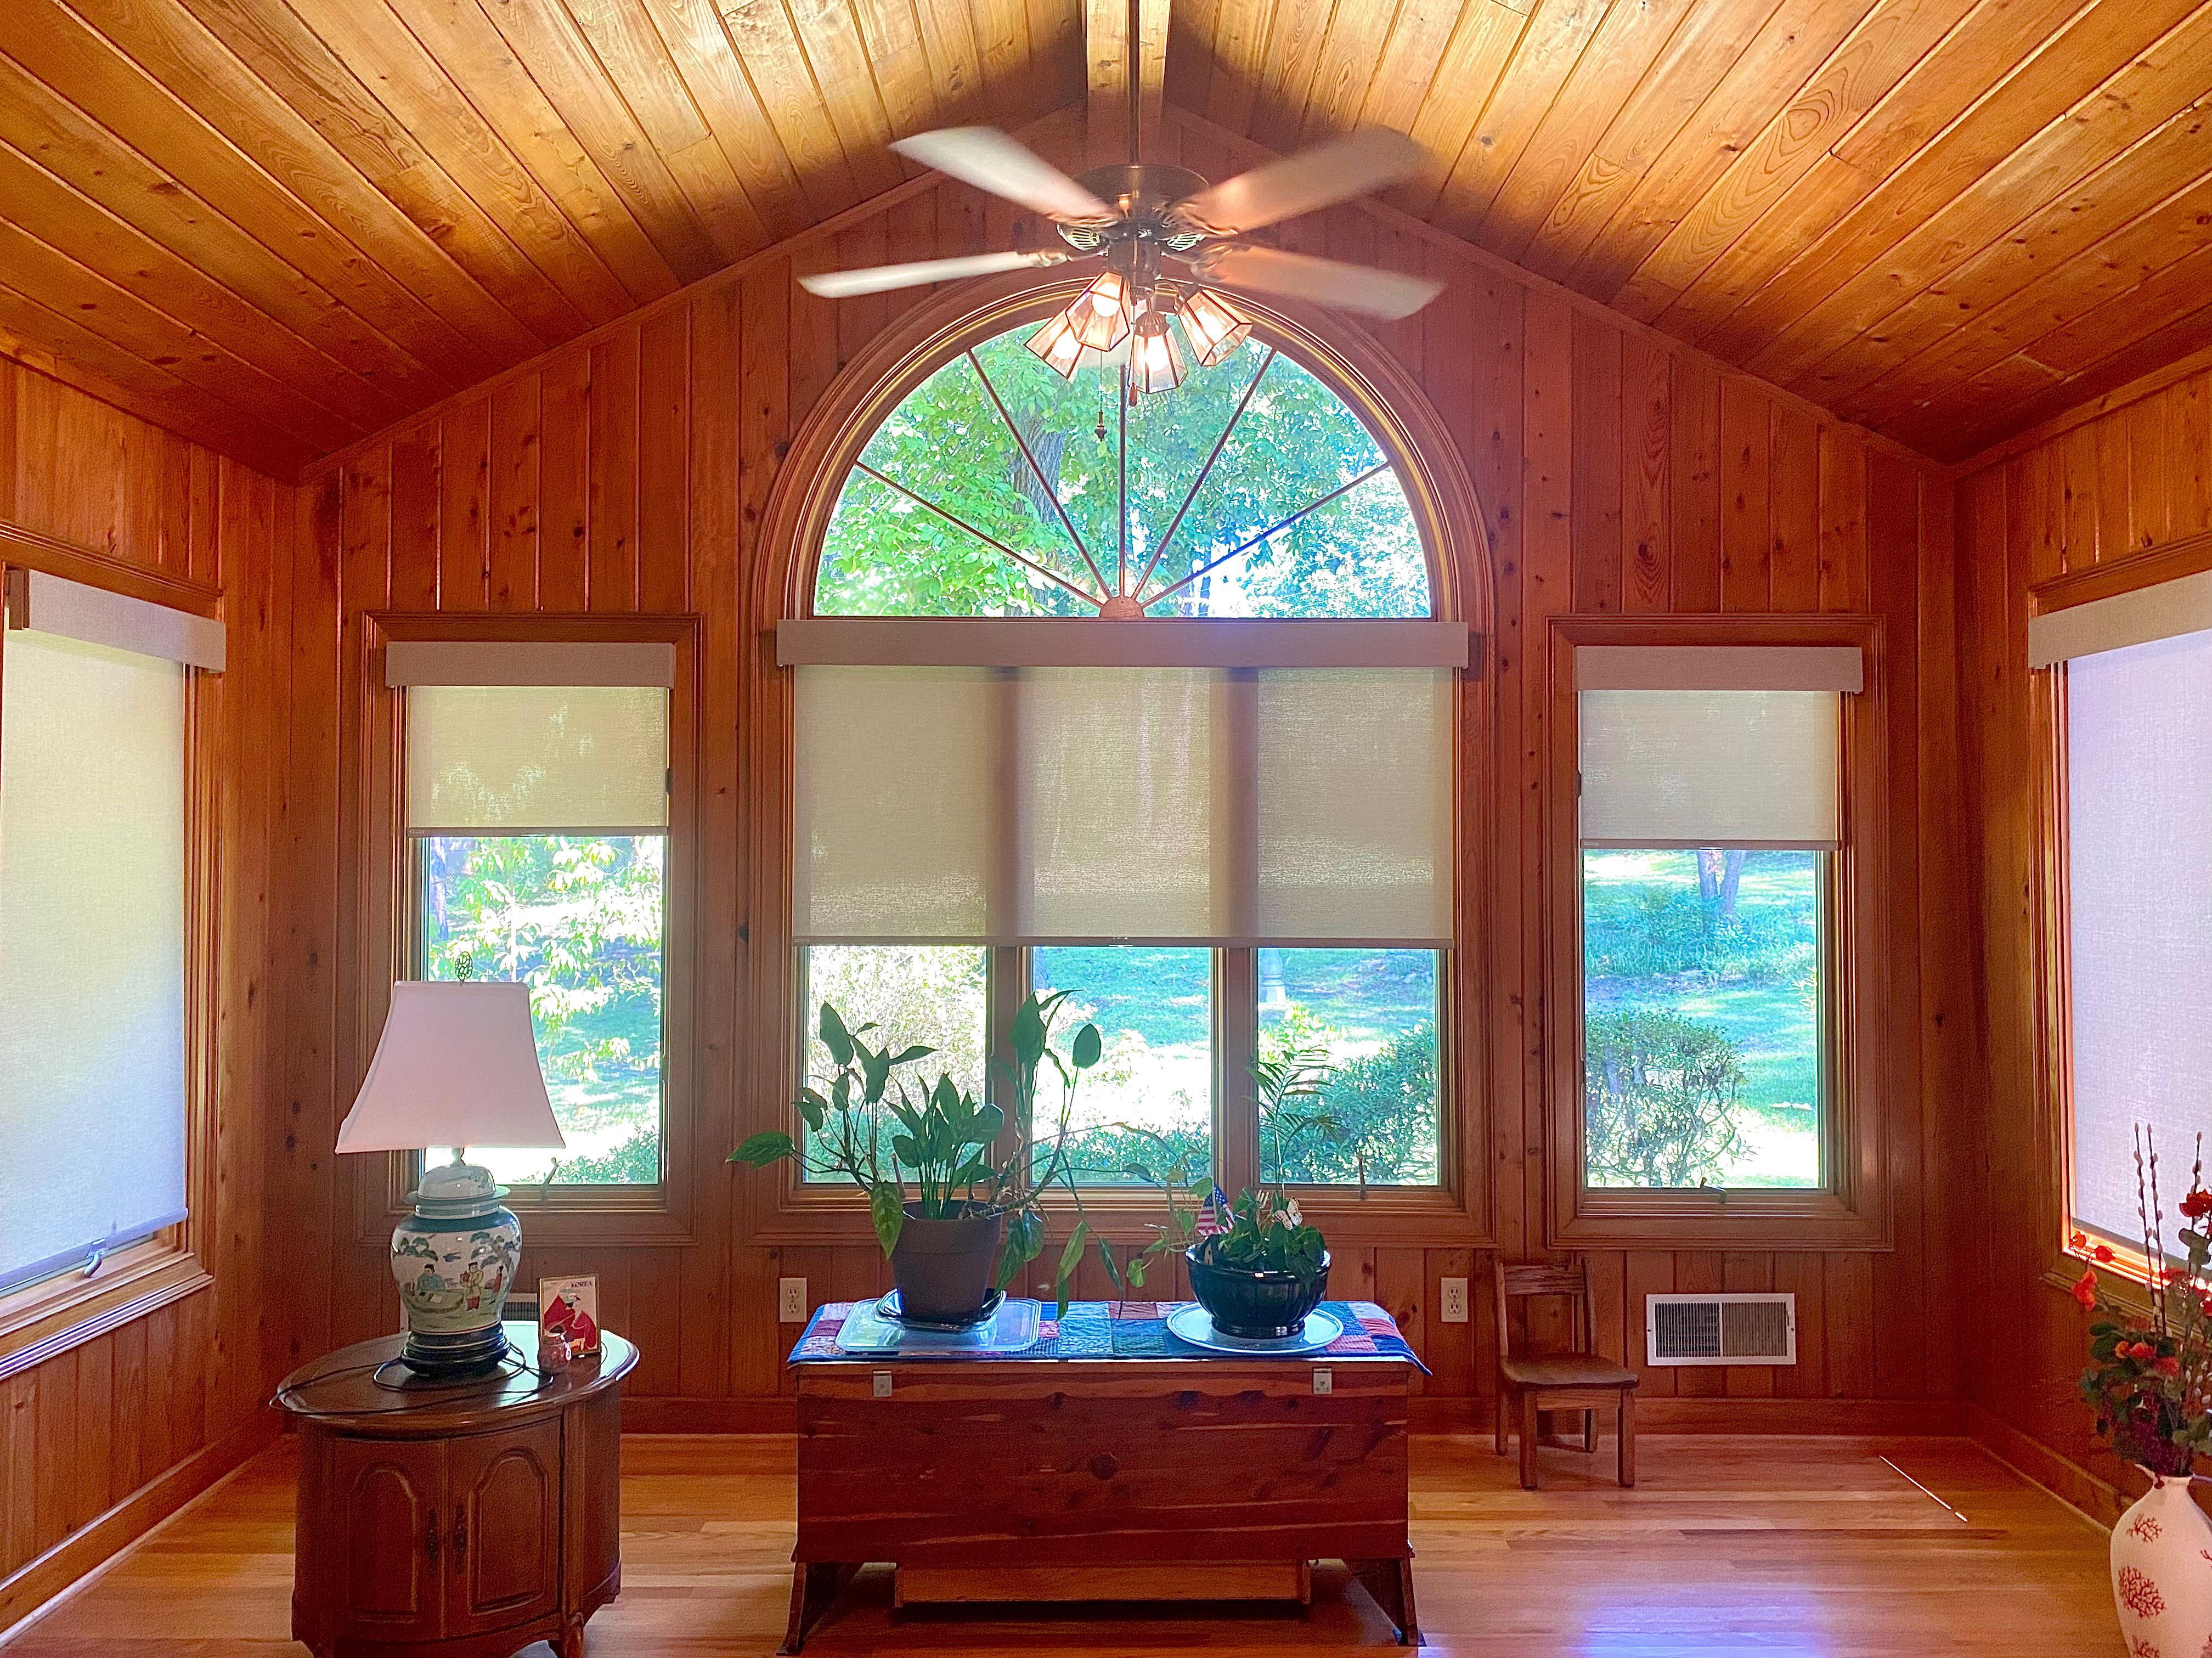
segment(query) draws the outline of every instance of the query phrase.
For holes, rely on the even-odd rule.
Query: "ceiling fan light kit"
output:
[[[1442,284],[1403,273],[1279,251],[1241,240],[1255,230],[1373,191],[1418,172],[1427,155],[1416,142],[1393,129],[1371,128],[1328,141],[1216,185],[1184,167],[1139,161],[1137,76],[1130,66],[1129,162],[1093,168],[1073,179],[1005,133],[986,127],[951,128],[896,140],[891,148],[929,167],[1012,201],[1052,222],[1071,252],[1002,252],[799,276],[807,290],[834,298],[1099,255],[1105,267],[1086,288],[1025,342],[1030,350],[1067,380],[1090,363],[1110,364],[1122,374],[1124,400],[1174,388],[1188,372],[1171,322],[1179,322],[1191,356],[1201,368],[1219,366],[1249,337],[1254,324],[1209,286],[1162,280],[1169,262],[1207,282],[1395,319],[1411,314],[1442,291]],[[1129,40],[1138,38],[1133,0]]]

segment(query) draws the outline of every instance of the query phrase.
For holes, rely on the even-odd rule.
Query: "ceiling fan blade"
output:
[[[1065,263],[1074,256],[1067,250],[1043,249],[1026,252],[1005,252],[803,275],[797,278],[800,286],[814,295],[832,299],[856,296],[913,286],[992,274],[1028,267],[1042,267]]]
[[[1060,222],[1104,222],[1115,216],[1113,209],[1011,137],[994,128],[978,126],[938,130],[894,141],[890,148],[928,167],[999,195]]]
[[[1190,262],[1193,269],[1208,281],[1254,292],[1305,301],[1389,319],[1406,318],[1428,303],[1443,291],[1443,283],[1400,272],[1294,253],[1264,246],[1218,246]]]
[[[1426,160],[1426,151],[1413,140],[1393,130],[1377,127],[1332,140],[1224,181],[1178,204],[1175,216],[1192,228],[1217,237],[1233,236],[1378,189],[1416,173]]]

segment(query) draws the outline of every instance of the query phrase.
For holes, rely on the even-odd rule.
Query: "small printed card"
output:
[[[556,1340],[563,1345],[568,1358],[596,1355],[601,1351],[595,1276],[587,1275],[539,1279],[541,1346],[545,1341]]]

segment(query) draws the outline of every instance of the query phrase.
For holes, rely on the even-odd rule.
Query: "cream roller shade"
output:
[[[2032,616],[2028,625],[2029,665],[2040,669],[2064,660],[2212,630],[2212,570]]]
[[[419,832],[480,835],[581,832],[647,832],[667,827],[668,691],[651,686],[415,685],[407,693],[406,813],[408,828]]]
[[[183,1218],[185,1211],[185,671],[174,661],[25,629],[7,635],[0,686],[0,1292],[82,1262],[92,1246],[137,1241]]]
[[[1840,692],[1815,690],[1585,690],[1579,695],[1580,838],[1584,846],[1835,847],[1839,842]]]
[[[222,622],[36,570],[24,570],[19,606],[12,618],[14,626],[210,671],[222,671],[226,664],[226,629]]]
[[[1451,942],[1451,673],[1430,670],[1229,671],[1178,668],[956,669],[813,665],[797,669],[793,793],[793,932],[799,942],[951,942],[1371,943],[1436,947]]]

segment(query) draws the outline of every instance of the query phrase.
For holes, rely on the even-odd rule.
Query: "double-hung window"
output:
[[[92,1272],[114,1257],[155,1267],[162,1255],[181,1260],[194,1181],[195,1019],[207,1011],[192,979],[202,901],[196,891],[193,677],[222,667],[223,629],[216,622],[31,570],[9,573],[8,628],[0,650],[0,1326],[15,1327],[76,1298],[70,1286],[105,1287]]]
[[[435,979],[518,980],[529,984],[541,1064],[567,1146],[562,1151],[471,1150],[471,1156],[511,1185],[651,1187],[664,1180],[665,1044],[670,829],[670,703],[676,653],[665,642],[393,641],[386,647],[386,680],[404,693],[404,805],[414,975]]]
[[[1280,1172],[1304,1184],[1451,1185],[1445,1042],[1455,916],[1456,671],[1468,663],[1467,628],[1436,620],[1428,542],[1393,460],[1368,424],[1285,342],[1259,336],[1169,393],[1132,399],[1110,360],[1062,380],[1023,347],[1029,326],[975,342],[914,385],[859,447],[825,519],[809,616],[783,624],[779,659],[794,670],[791,893],[799,1065],[823,1063],[805,1034],[823,1000],[904,1042],[926,1042],[958,1083],[987,1093],[1011,1011],[1029,991],[1058,991],[1104,1035],[1104,1058],[1078,1095],[1079,1163],[1088,1182],[1121,1184],[1165,1141],[1231,1187],[1278,1172],[1248,1077],[1253,1057],[1296,1048],[1326,1054],[1341,1139],[1294,1145]]]
[[[1574,1104],[1554,1142],[1569,1179],[1561,1190],[1567,1236],[1632,1237],[1638,1226],[1686,1224],[1724,1239],[1741,1224],[1830,1222],[1839,1242],[1870,1206],[1861,1179],[1867,1134],[1845,1132],[1855,1084],[1869,1081],[1864,1042],[1872,1001],[1850,978],[1880,888],[1869,865],[1870,803],[1851,798],[1853,734],[1869,732],[1866,656],[1859,642],[1736,643],[1721,629],[1690,643],[1666,625],[1563,624],[1571,769],[1560,793],[1573,931],[1561,938],[1562,968]]]
[[[2052,1008],[2045,1064],[2063,1133],[2063,1193],[2067,1234],[2139,1260],[2144,1252],[2136,1153],[2146,1133],[2159,1154],[2171,1249],[2173,1196],[2185,1190],[2201,1137],[2212,1129],[2203,1088],[2212,1068],[2212,574],[2202,574],[2042,613],[2030,623],[2031,663],[2048,671],[2051,770],[2044,817],[2045,890],[2052,902]]]

